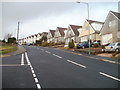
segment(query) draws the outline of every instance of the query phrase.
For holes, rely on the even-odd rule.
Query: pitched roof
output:
[[[53,37],[54,37],[55,31],[56,30],[49,30],[52,36]]]
[[[37,34],[41,36],[43,34],[39,33]]]
[[[46,34],[47,36],[48,32],[42,32],[42,34]]]
[[[62,37],[66,34],[63,32],[68,29],[67,28],[57,27],[57,28],[59,31]]]
[[[102,27],[101,25],[103,25],[105,23],[103,22],[92,20],[85,19],[89,22],[89,23],[96,33],[100,33],[100,31]],[[95,23],[99,25],[99,29],[97,29],[96,30],[96,26],[95,26],[91,24]],[[97,27],[98,28],[98,25]]]
[[[79,34],[78,29],[81,28],[82,28],[82,26],[76,25],[70,25],[70,26],[77,37]]]
[[[113,13],[119,20],[120,18],[120,13],[112,11],[109,12]]]
[[[103,22],[92,20],[85,19],[90,23],[88,24],[97,23],[104,24],[104,22]]]

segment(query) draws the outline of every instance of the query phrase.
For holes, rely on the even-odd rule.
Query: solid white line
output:
[[[120,81],[120,79],[114,77],[110,75],[106,74],[102,72],[99,72],[99,74],[103,75],[110,78],[115,80]]]
[[[55,54],[52,54],[55,56],[59,58],[63,58],[62,57]]]
[[[25,55],[28,65],[32,65],[31,64],[28,57],[27,53],[25,51]]]
[[[42,89],[41,88],[40,84],[36,84],[38,89]]]
[[[78,66],[85,68],[88,68],[86,66],[79,64],[70,60],[66,60],[69,62]]]
[[[33,73],[33,77],[36,77],[35,73],[34,75]]]
[[[22,54],[21,59],[21,65],[24,65],[24,54]]]
[[[38,83],[38,79],[36,78],[34,78],[35,82]]]

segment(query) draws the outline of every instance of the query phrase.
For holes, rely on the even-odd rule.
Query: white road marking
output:
[[[78,66],[85,68],[87,68],[87,67],[81,64],[74,62],[70,60],[66,60],[69,62]]]
[[[33,77],[36,77],[36,74],[33,74]]]
[[[34,70],[31,70],[33,74],[34,74]]]
[[[21,65],[24,65],[24,54],[22,54],[21,59]]]
[[[117,78],[110,75],[106,74],[102,72],[99,72],[99,74],[103,75],[110,78],[115,80],[120,81],[120,79]]]
[[[45,52],[50,54],[52,52],[46,51]]]
[[[54,54],[53,55],[55,56],[62,59],[62,57],[58,55]]]
[[[41,88],[40,84],[37,84],[37,88],[40,89],[41,89]]]
[[[36,78],[34,78],[35,82],[38,83],[38,79]]]
[[[1,66],[21,66],[21,64],[6,64],[4,65],[0,65]],[[28,66],[28,64],[24,64],[24,66]]]
[[[42,89],[41,88],[40,84],[38,84],[39,81],[38,80],[35,73],[31,63],[30,62],[30,61],[26,52],[25,53],[26,59],[29,66],[30,66],[31,70],[33,76],[38,89]]]
[[[30,61],[26,52],[25,51],[25,55],[28,65],[31,65]]]

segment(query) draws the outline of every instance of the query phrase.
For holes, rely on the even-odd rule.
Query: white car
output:
[[[107,46],[106,45],[104,51],[107,52],[119,52],[120,50],[120,42],[115,42],[117,43],[112,43]]]

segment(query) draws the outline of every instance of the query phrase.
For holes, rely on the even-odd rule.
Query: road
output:
[[[3,85],[2,83],[3,88],[34,88],[37,90],[37,89],[46,88],[115,88],[113,89],[118,88],[119,85],[120,87],[120,80],[118,74],[119,66],[120,65],[111,63],[98,60],[95,59],[97,58],[92,57],[82,54],[78,55],[71,53],[65,52],[61,50],[52,48],[48,48],[33,46],[25,46],[25,49],[28,51],[24,53],[19,55],[7,57],[3,58],[2,63],[2,81]]]

